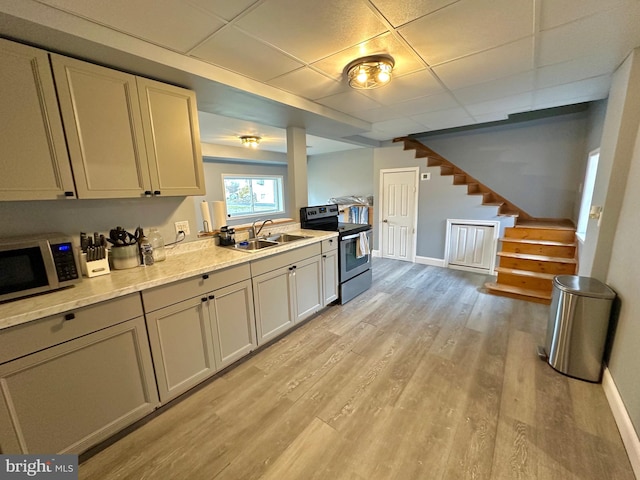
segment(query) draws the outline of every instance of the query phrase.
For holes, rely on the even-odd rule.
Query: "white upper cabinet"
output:
[[[149,160],[149,169],[154,195],[174,196],[205,195],[204,176],[195,93],[189,90],[138,77],[137,83],[143,126],[145,134],[146,150]]]
[[[0,143],[2,150],[0,157],[0,200],[42,200],[75,197],[74,185],[52,76],[47,52],[31,47],[0,39],[0,110],[3,116],[0,131]]]

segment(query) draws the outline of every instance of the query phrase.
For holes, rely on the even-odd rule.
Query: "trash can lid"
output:
[[[614,291],[605,284],[594,278],[571,275],[560,275],[554,277],[554,286],[565,292],[587,297],[607,299],[613,299],[616,295]]]

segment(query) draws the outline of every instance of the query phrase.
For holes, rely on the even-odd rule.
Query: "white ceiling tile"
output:
[[[317,102],[339,111],[352,114],[356,114],[357,112],[364,111],[380,107],[381,105],[375,101],[361,94],[354,90],[350,90],[345,92],[319,99]]]
[[[540,35],[540,44],[539,65],[544,66],[568,61],[577,58],[594,56],[598,58],[605,56],[611,57],[620,63],[632,49],[640,44],[640,2],[636,1],[633,8],[621,8],[613,9],[572,22],[550,30],[543,31]]]
[[[218,65],[260,81],[265,81],[302,67],[302,64],[287,56],[275,49],[256,40],[231,26],[227,26],[221,30],[208,40],[192,51],[191,55],[209,62]]]
[[[543,0],[541,3],[540,26],[541,30],[546,30],[610,9],[619,7],[623,7],[627,8],[637,2],[637,0],[565,0],[561,1],[553,0]]]
[[[478,124],[493,122],[497,121],[508,120],[508,113],[502,112],[494,112],[490,113],[481,115],[475,115],[473,117]]]
[[[473,124],[476,122],[472,119],[464,109],[460,108],[454,108],[456,109],[445,110],[413,116],[412,119],[430,129],[430,130],[434,130],[466,125]]]
[[[472,85],[480,84],[497,79],[529,71],[533,68],[533,43],[532,38],[526,38],[515,42],[457,60],[433,68],[436,74],[450,90],[455,90]]]
[[[412,44],[420,56],[432,66],[458,58],[496,47],[533,34],[533,9],[531,0],[462,0],[400,28],[399,32]]]
[[[558,86],[537,90],[534,96],[534,108],[549,108],[541,105],[550,105],[555,106],[590,101],[599,100],[607,97],[609,92],[611,81],[611,76],[607,75],[602,76]]]
[[[387,30],[382,22],[362,0],[328,0],[309,2],[294,0],[270,0],[263,3],[241,18],[237,23],[239,27],[252,34],[308,63],[313,62],[381,34]]]
[[[522,73],[506,77],[500,78],[487,82],[469,87],[458,89],[453,92],[456,98],[464,104],[478,103],[490,100],[502,98],[506,95],[514,95],[534,90],[535,75],[534,71],[530,70]]]
[[[360,111],[358,111],[357,118],[372,123],[384,121],[401,118],[405,116],[403,113],[399,113],[388,107],[384,106],[381,106],[376,108]]]
[[[615,57],[611,56],[594,54],[586,58],[585,57],[573,59],[569,61],[543,67],[536,69],[536,88],[542,88],[564,84],[602,75],[607,75],[616,69],[619,62]]]
[[[388,106],[415,98],[442,93],[444,89],[438,80],[427,70],[424,70],[397,78],[393,78],[389,84],[383,87],[371,90],[365,90],[361,92],[379,102],[380,104]]]
[[[458,1],[459,0],[404,0],[400,2],[397,0],[371,0],[374,5],[395,28],[416,19],[429,14]]]
[[[533,92],[528,92],[519,95],[509,96],[485,102],[468,105],[465,106],[468,112],[475,118],[479,116],[499,112],[515,113],[530,110],[533,102]]]
[[[119,31],[164,47],[180,52],[186,52],[203,39],[223,26],[224,22],[194,6],[176,1],[164,1],[159,9],[157,0],[112,0],[106,2],[102,0],[44,0],[42,3],[73,13]]]
[[[328,78],[324,75],[315,71],[307,66],[273,79],[268,82],[269,84],[303,97],[314,100],[320,98],[328,96],[348,90],[350,88],[345,83],[332,79]]]
[[[390,107],[386,107],[389,111],[398,115],[399,116],[405,116],[409,117],[415,115],[453,109],[459,107],[458,103],[452,95],[448,93],[442,93],[440,94],[432,95],[415,99],[405,102],[400,102]]]
[[[256,0],[235,0],[231,2],[227,0],[187,0],[187,2],[197,6],[202,9],[228,21],[231,20],[243,11],[256,2]]]
[[[424,131],[424,125],[421,124],[409,118],[379,122],[373,124],[373,131],[383,133],[387,135],[387,139],[391,139],[400,136],[406,136],[415,133],[419,133]]]
[[[336,53],[313,63],[313,67],[317,68],[332,77],[344,81],[345,77],[344,72],[345,67],[354,60],[362,57],[379,54],[386,54],[392,56],[395,62],[394,73],[397,77],[403,75],[425,68],[424,62],[411,50],[389,33],[385,33],[366,41]]]
[[[375,140],[381,141],[385,141],[389,139],[388,134],[381,132],[376,131],[373,131],[369,132],[365,132],[359,135],[361,135],[361,136]]]

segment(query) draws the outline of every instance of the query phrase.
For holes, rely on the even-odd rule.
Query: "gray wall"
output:
[[[589,116],[588,111],[570,114],[513,124],[427,137],[419,140],[485,184],[534,217],[573,218],[576,193],[583,176]]]
[[[380,170],[407,167],[420,167],[420,173],[431,172],[431,180],[419,181],[417,236],[416,255],[430,259],[444,260],[444,256],[446,233],[446,219],[490,220],[499,221],[501,225],[501,230],[506,226],[513,226],[513,219],[505,217],[497,217],[497,207],[482,206],[480,197],[467,195],[467,186],[457,186],[453,185],[451,176],[441,176],[439,167],[426,167],[425,159],[415,157],[415,150],[404,151],[401,144],[396,144],[388,147],[376,149],[374,157],[374,177],[376,198],[380,198],[379,194]],[[378,241],[381,230],[380,208],[378,206],[375,210],[376,220],[374,238],[374,248],[378,249],[381,247]]]
[[[271,175],[279,175],[283,177],[283,183],[285,210],[285,214],[273,215],[268,215],[269,218],[280,218],[293,217],[288,205],[287,184],[287,164],[271,164],[247,162],[245,161],[205,158],[204,165],[204,171],[207,196],[193,197],[193,199],[196,221],[199,229],[203,228],[203,221],[201,213],[200,204],[204,199],[209,202],[218,201],[224,201],[225,197],[223,187],[222,178],[222,174]],[[245,218],[229,219],[228,225],[236,225],[253,221]]]
[[[640,274],[640,259],[637,254],[637,245],[640,232],[640,218],[637,211],[640,200],[640,49],[636,49],[614,74],[603,131],[599,165],[592,204],[605,206],[600,227],[597,221],[590,220],[580,258],[580,274],[597,278],[604,281],[616,291],[619,301],[619,314],[608,362],[611,374],[636,431],[640,433],[640,384],[637,373],[638,355],[640,344]]]
[[[307,172],[308,176],[308,205],[323,205],[332,197],[353,195],[368,196],[373,194],[373,148],[361,148],[339,152],[309,156]]]

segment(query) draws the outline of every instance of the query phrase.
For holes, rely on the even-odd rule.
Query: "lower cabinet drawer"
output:
[[[0,451],[5,454],[12,453],[80,453],[153,411],[159,405],[144,319],[139,317],[18,359],[0,366]]]

